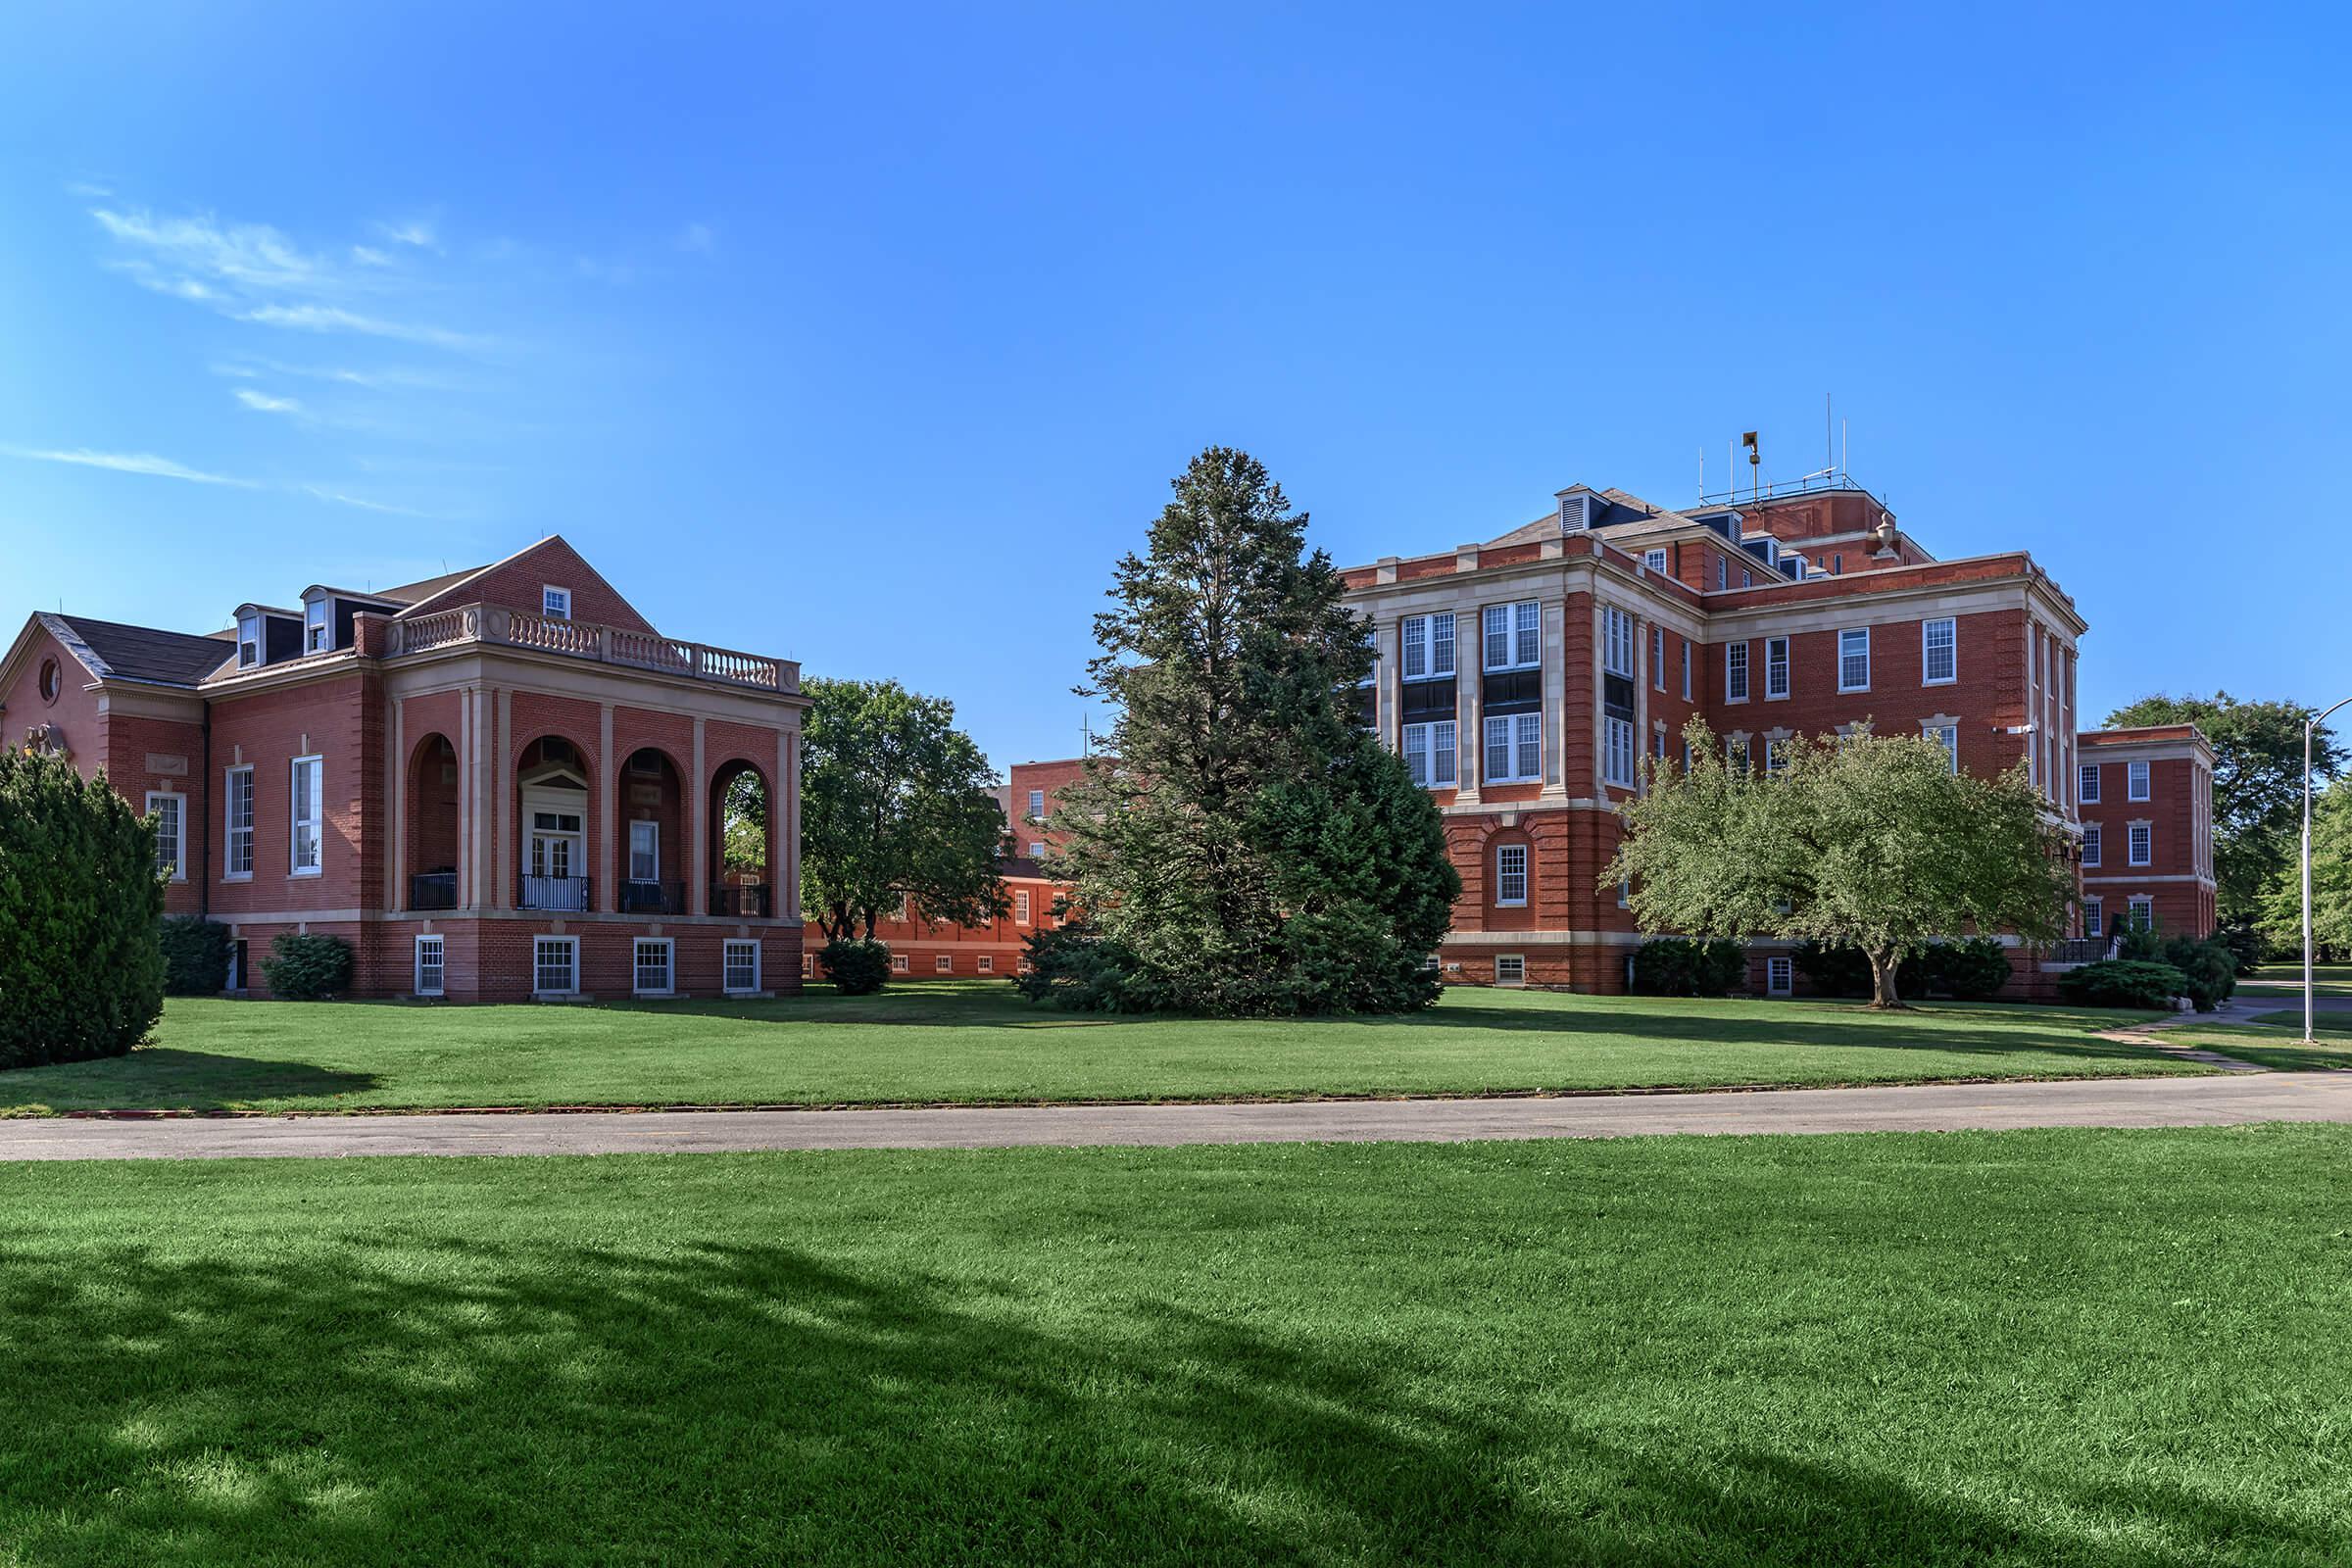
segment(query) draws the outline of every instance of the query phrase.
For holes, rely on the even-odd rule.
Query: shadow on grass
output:
[[[74,1107],[147,1107],[169,1105],[210,1109],[230,1108],[265,1100],[310,1098],[322,1100],[378,1089],[382,1080],[374,1073],[341,1070],[296,1061],[144,1045],[128,1055],[0,1071],[0,1109],[45,1103],[52,1099]]]
[[[305,1258],[196,1254],[165,1244],[45,1252],[0,1235],[0,1304],[14,1413],[0,1429],[0,1539],[38,1562],[414,1561],[1604,1561],[1629,1564],[2116,1560],[2048,1522],[2074,1508],[2081,1529],[2133,1522],[2139,1564],[2321,1557],[2330,1544],[2292,1522],[2119,1485],[2064,1498],[2016,1474],[1974,1477],[1992,1494],[2018,1496],[2015,1515],[1926,1494],[1901,1479],[1818,1459],[1726,1447],[1707,1422],[1654,1426],[1627,1448],[1561,1415],[1574,1391],[1477,1385],[1375,1335],[1311,1334],[1255,1310],[1247,1322],[1160,1301],[1092,1301],[1041,1331],[1014,1285],[861,1273],[782,1246],[698,1243],[639,1250],[470,1244],[375,1230]]]

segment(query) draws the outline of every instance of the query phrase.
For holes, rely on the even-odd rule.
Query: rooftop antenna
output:
[[[1840,420],[1840,460],[1839,465],[1841,471],[1850,474],[1850,421]]]
[[[1834,433],[1834,411],[1832,394],[1825,393],[1825,466],[1835,470],[1836,466],[1836,454],[1834,444],[1831,439]]]
[[[1698,449],[1698,495],[1702,504],[1706,494],[1706,488],[1704,476],[1704,447],[1703,442]]]

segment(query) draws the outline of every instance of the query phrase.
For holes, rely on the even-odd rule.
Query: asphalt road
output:
[[[0,1159],[302,1157],[401,1154],[520,1154],[885,1149],[971,1150],[1038,1146],[1167,1146],[1281,1142],[1430,1142],[1678,1134],[1780,1134],[2064,1127],[2211,1126],[2263,1121],[2352,1121],[2352,1073],[2271,1073],[2056,1082],[1477,1100],[1346,1101],[1272,1103],[752,1111],[212,1117],[131,1120],[56,1118],[0,1120]]]

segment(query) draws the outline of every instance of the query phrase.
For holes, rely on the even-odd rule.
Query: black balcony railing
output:
[[[684,883],[629,879],[619,882],[619,907],[620,912],[677,914],[685,912],[685,887]]]
[[[710,891],[710,912],[713,915],[729,916],[741,918],[768,918],[772,912],[769,887],[765,884],[712,885]]]
[[[457,873],[453,870],[417,874],[411,877],[409,908],[416,910],[432,910],[453,909],[458,906],[457,888]]]
[[[591,900],[591,880],[586,877],[562,877],[524,874],[518,878],[517,907],[564,912],[587,912],[593,907]]]

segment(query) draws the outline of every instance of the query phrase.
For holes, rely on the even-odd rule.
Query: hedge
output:
[[[2176,999],[2187,993],[2188,980],[2180,970],[2168,964],[2135,959],[2098,960],[2061,973],[2058,987],[2067,1001],[2078,1005],[2170,1010]]]
[[[1748,969],[1746,951],[1740,943],[1721,939],[1706,941],[1673,938],[1655,938],[1643,942],[1634,955],[1633,990],[1640,995],[1683,997],[1721,997],[1744,988]]]
[[[159,942],[165,964],[164,992],[170,996],[215,995],[225,989],[232,939],[227,925],[194,915],[166,916],[159,928]]]
[[[836,940],[827,944],[818,954],[818,963],[842,994],[854,996],[872,994],[881,990],[891,975],[891,955],[887,946],[877,941]]]
[[[261,961],[262,974],[273,997],[282,1000],[311,1001],[327,999],[344,991],[349,983],[354,957],[352,947],[340,938],[318,934],[282,933],[271,941],[270,956]]]

